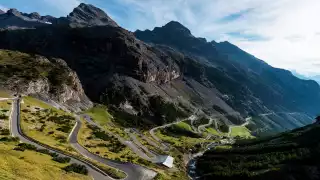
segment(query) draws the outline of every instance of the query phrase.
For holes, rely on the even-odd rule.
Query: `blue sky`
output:
[[[293,69],[305,75],[309,75],[320,74],[319,67],[314,64],[320,64],[320,23],[318,19],[320,16],[320,0],[279,0],[275,1],[267,0],[27,0],[0,0],[0,9],[16,8],[24,12],[38,12],[43,15],[49,14],[57,17],[66,15],[81,2],[92,4],[101,8],[107,12],[118,24],[127,29],[133,31],[137,29],[152,29],[156,26],[161,26],[170,21],[175,20],[180,22],[190,29],[195,36],[207,38],[208,41],[214,40],[218,42],[228,40],[250,53],[276,67],[288,69]]]

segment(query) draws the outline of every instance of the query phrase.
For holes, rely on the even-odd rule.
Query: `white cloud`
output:
[[[8,10],[10,10],[8,8],[0,4],[0,10],[2,10],[6,12]]]
[[[78,6],[82,1],[83,3],[83,0],[43,0],[44,2],[58,10],[63,14],[68,14],[73,11],[74,8]]]
[[[279,0],[275,1],[265,0],[204,0],[199,1],[191,0],[119,0],[121,4],[130,8],[129,17],[128,21],[132,23],[128,26],[130,30],[141,29],[151,29],[155,26],[161,26],[171,20],[177,20],[188,27],[192,31],[194,35],[220,41],[227,40],[237,45],[241,48],[264,60],[274,66],[289,69],[294,69],[303,74],[320,74],[319,69],[312,64],[320,64],[320,23],[318,19],[320,16],[320,0]],[[244,37],[232,35],[235,32],[241,32]],[[228,22],[226,17],[230,17]]]

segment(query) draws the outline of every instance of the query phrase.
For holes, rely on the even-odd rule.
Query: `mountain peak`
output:
[[[30,14],[29,13],[29,17],[33,19],[41,19],[41,15],[39,14],[40,13],[34,12]]]
[[[191,35],[191,31],[186,27],[179,22],[175,21],[170,21],[170,22],[163,26],[163,28],[165,28],[176,31],[183,32],[183,33]]]
[[[9,9],[7,12],[7,14],[11,15],[20,16],[21,14],[18,10],[13,8],[14,9]]]
[[[74,26],[109,26],[118,27],[117,23],[112,20],[104,11],[90,4],[81,3],[78,7],[77,7],[69,14],[68,18]]]
[[[221,42],[219,43],[221,44],[232,45],[235,46],[233,44],[228,41],[223,41]]]
[[[6,14],[5,13],[4,11],[0,9],[0,15],[2,14]]]

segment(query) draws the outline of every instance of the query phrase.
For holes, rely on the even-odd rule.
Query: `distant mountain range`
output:
[[[127,116],[122,117],[127,123],[138,128],[143,128],[153,124],[162,124],[197,113],[209,116],[220,114],[231,114],[228,118],[223,117],[219,118],[221,124],[239,124],[244,122],[244,117],[275,112],[296,112],[313,116],[320,111],[320,87],[315,81],[296,78],[289,71],[272,67],[263,61],[244,51],[229,42],[209,42],[205,39],[193,36],[190,30],[178,22],[172,21],[161,27],[157,27],[152,30],[130,32],[120,27],[102,10],[91,5],[82,4],[66,17],[55,18],[50,16],[41,16],[37,13],[25,14],[13,9],[4,14],[0,15],[0,42],[0,48],[20,51],[30,54],[37,54],[47,57],[53,57],[61,59],[73,70],[77,73],[85,93],[92,101],[108,105],[111,109],[128,112]],[[270,118],[254,118],[252,129],[263,128],[276,132],[297,127],[311,123],[310,119],[302,119],[293,114],[287,116]],[[130,110],[123,108],[123,104],[132,105]]]
[[[292,74],[297,77],[304,80],[309,80],[311,79],[301,74],[294,70],[291,70]]]
[[[320,75],[317,75],[313,76],[309,77],[309,78],[318,82],[319,85],[320,83]]]
[[[107,26],[105,25],[116,27],[118,26],[109,16],[100,9],[95,7],[91,5],[81,4],[71,13],[66,17],[57,18],[50,16],[41,16],[36,12],[28,14],[20,12],[16,9],[11,9],[6,12],[0,12],[0,28],[4,29],[13,28],[35,28],[41,26],[52,25],[66,25],[68,24],[73,27],[101,26]]]
[[[294,70],[291,70],[292,74],[297,77],[301,79],[308,80],[313,80],[317,82],[319,85],[320,83],[320,75],[308,76],[310,77],[305,76],[301,74],[300,74]]]

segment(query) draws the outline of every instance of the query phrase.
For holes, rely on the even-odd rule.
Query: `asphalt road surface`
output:
[[[92,121],[91,117],[87,115],[82,115],[82,116],[89,124],[97,127],[105,131],[109,134],[117,138],[121,143],[125,145],[129,148],[137,155],[141,158],[149,161],[154,162],[152,158],[151,158],[137,146],[134,142],[126,140],[117,134],[113,133],[114,132],[109,131],[98,124],[96,122]]]
[[[17,137],[21,140],[19,141],[33,145],[40,149],[47,149],[51,152],[54,152],[58,154],[63,157],[70,157],[71,159],[70,163],[74,163],[86,166],[89,172],[89,176],[90,176],[95,180],[114,180],[111,178],[105,173],[98,168],[91,164],[67,155],[60,151],[38,143],[30,138],[29,138],[22,133],[20,126],[20,100],[18,99],[14,99],[13,102],[12,107],[13,105],[10,120],[10,124],[11,134],[13,137]]]
[[[157,174],[157,173],[141,166],[130,163],[124,163],[117,161],[112,160],[103,158],[97,155],[93,154],[81,146],[77,141],[77,136],[81,127],[82,122],[81,122],[79,117],[77,115],[76,117],[77,121],[75,126],[72,131],[69,137],[69,141],[72,147],[76,149],[80,154],[86,157],[94,160],[104,164],[120,170],[126,173],[127,177],[126,176],[125,180],[150,180],[154,178]]]

